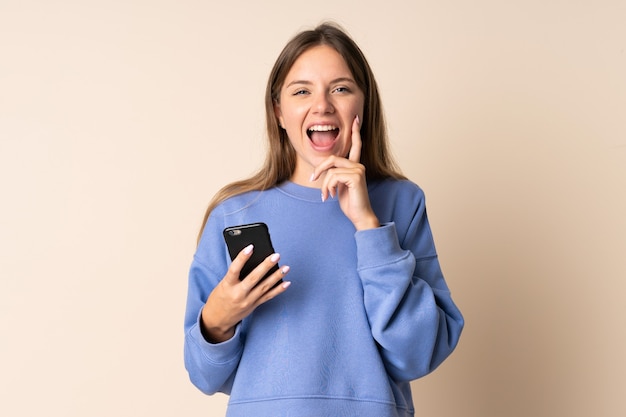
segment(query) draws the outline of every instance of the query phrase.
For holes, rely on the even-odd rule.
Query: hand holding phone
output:
[[[202,310],[202,322],[201,331],[207,341],[211,343],[218,343],[230,339],[235,333],[236,325],[255,310],[255,308],[279,295],[289,287],[290,282],[283,282],[282,278],[271,289],[253,290],[259,288],[258,284],[251,289],[238,284],[236,279],[229,267],[229,272],[210,294]],[[254,246],[252,253],[246,254],[247,260],[239,274],[238,279],[242,280],[269,256],[275,253],[269,236],[268,227],[262,223],[251,224],[229,227],[223,230],[223,235],[231,260],[237,258],[243,249],[250,245]],[[274,264],[270,271],[263,278],[265,278],[278,269],[278,265]],[[287,274],[289,266],[283,266],[282,275]]]

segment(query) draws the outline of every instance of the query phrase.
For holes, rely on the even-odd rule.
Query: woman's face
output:
[[[356,116],[363,117],[364,95],[356,83],[343,57],[332,46],[320,45],[311,48],[302,53],[294,63],[287,75],[280,93],[280,101],[273,106],[281,127],[286,130],[289,139],[297,154],[295,172],[290,180],[303,185],[311,185],[309,178],[315,167],[330,155],[347,156],[351,146],[352,126]]]

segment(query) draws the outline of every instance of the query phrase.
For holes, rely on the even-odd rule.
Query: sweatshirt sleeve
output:
[[[358,267],[364,290],[364,301],[373,336],[377,343],[389,374],[398,381],[410,381],[430,373],[448,357],[457,345],[464,323],[463,317],[453,301],[441,271],[426,213],[423,194],[420,189],[413,201],[412,218],[402,222],[407,225],[404,231],[397,230],[395,221],[387,223],[378,228],[356,232]]]
[[[221,230],[214,220],[210,219],[205,228],[204,233],[193,260],[189,274],[188,291],[184,327],[185,334],[184,341],[184,362],[191,381],[198,389],[207,394],[212,394],[219,392],[230,393],[235,372],[240,361],[243,345],[240,326],[237,326],[235,334],[230,340],[221,343],[213,344],[206,341],[201,332],[200,323],[200,314],[209,294],[222,278],[226,271],[225,250],[221,241]],[[212,265],[211,269],[206,265]]]

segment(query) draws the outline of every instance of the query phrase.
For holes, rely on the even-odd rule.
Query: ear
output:
[[[274,101],[273,106],[275,115],[278,121],[279,126],[284,129],[284,121],[282,115],[282,110],[281,112],[280,104],[276,101]]]

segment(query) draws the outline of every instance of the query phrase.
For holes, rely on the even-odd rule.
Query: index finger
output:
[[[357,114],[352,125],[352,130],[351,147],[348,156],[348,160],[358,163],[360,162],[362,143],[360,132],[360,119]]]

